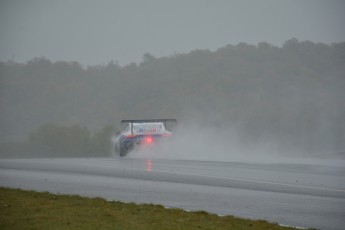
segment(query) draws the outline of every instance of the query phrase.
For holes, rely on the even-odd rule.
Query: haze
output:
[[[223,1],[219,0],[215,1],[184,0],[170,1],[151,0],[143,1],[103,1],[77,0],[71,1],[19,0],[15,1],[7,0],[0,0],[0,61],[12,60],[18,62],[25,62],[35,57],[44,57],[54,61],[76,61],[84,65],[93,65],[106,64],[112,60],[122,66],[133,62],[140,63],[144,53],[149,53],[157,57],[168,56],[178,53],[187,53],[196,49],[204,49],[215,50],[228,44],[236,44],[242,42],[254,44],[264,41],[274,45],[280,46],[287,40],[294,37],[302,41],[307,40],[329,44],[344,41],[345,1],[296,0],[282,1],[273,0],[251,1]]]
[[[109,156],[110,136],[122,119],[175,118],[179,120],[181,140],[177,141],[172,151],[198,158],[217,152],[221,159],[224,154],[254,153],[288,155],[345,155],[345,58],[344,1],[276,1],[120,1],[29,1],[0,1],[0,152],[3,157],[24,156],[55,157],[79,156]]]

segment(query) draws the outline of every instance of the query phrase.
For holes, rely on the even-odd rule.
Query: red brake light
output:
[[[151,137],[146,137],[145,140],[146,143],[149,144],[153,143],[153,138]]]

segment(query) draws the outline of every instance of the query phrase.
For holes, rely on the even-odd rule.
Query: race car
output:
[[[170,124],[172,127],[176,125],[177,121],[176,119],[151,119],[147,120],[121,120],[122,131],[118,133],[115,137],[115,154],[122,156],[120,157],[126,156],[130,152],[136,147],[140,145],[149,146],[156,145],[161,139],[170,137],[173,135],[172,131],[167,129],[167,124]]]

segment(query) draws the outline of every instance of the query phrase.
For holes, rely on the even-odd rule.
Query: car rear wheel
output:
[[[118,144],[116,142],[115,146],[115,150],[114,148],[115,154],[116,155],[120,155],[120,152]]]
[[[124,143],[119,142],[115,144],[115,153],[116,155],[120,155],[121,157],[126,156],[132,149],[133,151],[134,146],[134,145],[135,144],[126,142]]]
[[[120,147],[120,149],[119,153],[121,157],[126,156],[128,152],[127,148],[123,147]]]

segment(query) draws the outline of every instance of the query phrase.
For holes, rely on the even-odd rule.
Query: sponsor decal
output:
[[[152,129],[148,128],[139,128],[138,131],[140,133],[155,133],[159,131],[157,128],[150,128]]]

